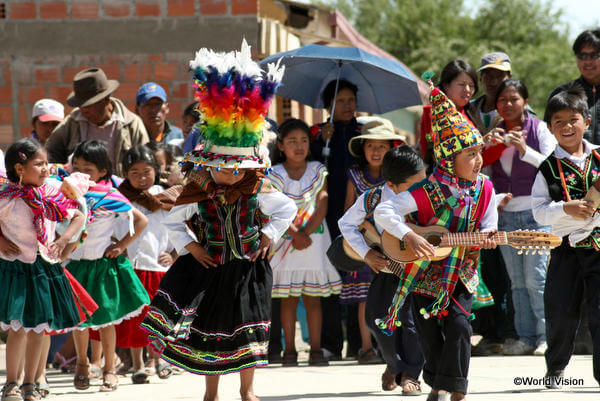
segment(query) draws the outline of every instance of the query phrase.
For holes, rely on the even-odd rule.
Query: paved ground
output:
[[[314,400],[340,401],[345,400],[391,400],[400,398],[400,391],[384,392],[380,390],[380,375],[384,369],[384,365],[359,366],[354,361],[335,362],[330,367],[312,368],[303,363],[297,368],[266,367],[257,370],[255,385],[257,393],[263,401]],[[515,385],[515,381],[525,377],[540,379],[544,373],[543,357],[526,356],[522,357],[475,357],[471,359],[470,383],[468,400],[532,400],[554,401],[561,400],[600,400],[600,388],[593,378],[591,356],[575,356],[566,370],[566,377],[584,381],[582,385],[568,386],[561,390],[547,390],[541,385]],[[50,371],[48,378],[52,388],[50,399],[69,401],[107,400],[116,401],[190,400],[201,400],[204,388],[204,378],[186,373],[175,376],[165,381],[152,376],[150,385],[132,385],[129,377],[121,377],[121,385],[115,393],[101,393],[97,391],[100,382],[93,382],[89,391],[79,392],[72,387],[72,376]],[[239,375],[228,375],[221,379],[221,401],[238,400]],[[425,401],[426,395],[416,397],[401,397],[408,400]],[[4,366],[4,351],[0,349],[1,366]],[[307,355],[301,355],[305,361]]]

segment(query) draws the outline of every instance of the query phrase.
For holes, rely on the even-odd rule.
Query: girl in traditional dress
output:
[[[400,135],[395,135],[393,126],[384,133],[378,134],[376,130],[369,134],[356,136],[351,139],[348,146],[350,153],[359,160],[356,166],[348,170],[348,178],[345,205],[344,210],[348,210],[360,195],[368,189],[386,183],[380,171],[385,153],[394,146],[393,141],[402,139]],[[382,359],[376,354],[372,344],[370,332],[365,320],[365,308],[368,291],[371,280],[371,268],[367,265],[362,269],[356,272],[344,274],[343,285],[340,302],[344,304],[358,304],[358,319],[361,341],[361,347],[358,353],[358,360],[359,364],[381,363]]]
[[[0,283],[3,295],[0,301],[0,328],[10,331],[6,352],[6,384],[2,390],[2,401],[37,400],[41,398],[35,386],[36,373],[42,349],[44,332],[55,332],[76,326],[81,320],[69,282],[58,260],[62,257],[68,242],[84,224],[84,217],[77,209],[78,203],[67,199],[56,189],[44,183],[49,174],[46,153],[37,141],[29,139],[20,139],[8,149],[6,157],[7,183],[0,188]],[[59,239],[55,239],[55,223],[70,218],[70,223]],[[20,390],[17,383],[23,353],[25,357],[24,381]]]
[[[90,220],[87,225],[87,238],[69,257],[70,261],[66,267],[89,293],[99,306],[97,311],[81,325],[82,330],[74,330],[74,337],[78,360],[74,380],[75,389],[82,390],[89,388],[89,360],[87,354],[89,338],[88,328],[99,330],[105,361],[102,374],[103,382],[99,391],[114,391],[118,386],[118,379],[114,370],[116,333],[114,326],[122,321],[141,314],[145,305],[150,302],[147,292],[134,272],[130,262],[124,255],[126,248],[142,233],[147,223],[147,218],[139,211],[121,194],[117,190],[112,175],[112,166],[105,146],[99,142],[94,140],[81,143],[75,148],[73,158],[73,171],[88,174],[95,183],[84,196],[91,214]],[[119,241],[113,242],[112,237],[116,236],[117,223],[119,218],[128,220],[130,229]]]
[[[206,376],[206,392],[203,400],[217,400],[219,375],[240,372],[240,394],[243,401],[257,401],[253,388],[254,367],[266,364],[271,310],[272,271],[266,258],[270,245],[280,238],[296,215],[297,209],[293,201],[272,187],[260,169],[270,168],[266,149],[260,146],[265,114],[283,71],[273,66],[264,78],[261,69],[252,61],[249,47],[244,41],[241,52],[223,54],[202,48],[190,64],[193,71],[199,110],[207,124],[203,127],[204,149],[186,154],[183,169],[188,171],[188,182],[164,224],[169,231],[169,237],[179,256],[162,280],[143,324],[151,333],[150,339],[164,360],[194,373]],[[195,214],[199,215],[199,229],[195,238],[185,223]]]
[[[159,178],[159,166],[152,150],[144,145],[139,145],[130,149],[125,156],[123,167],[126,177],[119,187],[119,191],[139,210],[147,217],[149,223],[141,235],[128,246],[127,251],[135,272],[152,300],[162,278],[173,262],[175,254],[169,242],[167,231],[162,224],[173,205],[175,194],[168,193],[157,183]],[[131,349],[133,368],[132,380],[134,384],[148,383],[148,374],[144,368],[143,353],[144,347],[149,345],[148,332],[139,327],[145,316],[145,312],[116,326],[117,340],[117,346]],[[167,379],[172,373],[171,365],[165,363],[159,364],[159,356],[150,349],[149,367],[155,368],[156,373],[160,379]],[[126,221],[121,230],[127,232]]]
[[[298,215],[286,232],[286,236],[277,243],[270,261],[273,269],[273,298],[281,298],[281,319],[286,343],[283,361],[283,366],[297,366],[297,353],[295,347],[295,334],[296,312],[300,295],[306,308],[310,341],[309,365],[323,366],[329,364],[321,349],[321,329],[322,321],[321,298],[341,293],[341,278],[335,269],[324,255],[331,242],[328,229],[323,223],[327,210],[326,167],[320,162],[307,160],[310,142],[310,129],[303,121],[296,119],[289,119],[280,126],[277,141],[277,158],[281,163],[274,166],[269,178],[274,186],[293,200],[298,208]]]

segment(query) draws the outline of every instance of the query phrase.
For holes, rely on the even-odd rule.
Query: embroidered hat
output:
[[[349,152],[355,157],[359,157],[363,152],[362,148],[365,140],[369,139],[378,140],[403,141],[405,136],[396,133],[394,127],[390,121],[381,117],[373,116],[374,117],[361,117],[365,120],[361,128],[361,134],[350,139],[348,146]]]
[[[467,122],[463,115],[458,111],[452,101],[448,99],[444,92],[434,86],[431,80],[432,74],[425,73],[423,77],[428,79],[431,91],[430,93],[432,130],[434,155],[437,161],[448,158],[464,149],[483,144],[483,140],[481,135],[477,129]]]
[[[180,164],[193,163],[195,170],[205,167],[229,168],[270,168],[270,162],[267,149],[262,142],[266,116],[272,99],[283,76],[284,67],[273,63],[268,64],[268,70],[266,74],[251,57],[250,47],[244,39],[240,52],[218,53],[206,48],[200,49],[190,64],[194,77],[195,99],[198,103],[197,108],[201,119],[206,123],[200,128],[203,139],[202,149],[187,153]]]

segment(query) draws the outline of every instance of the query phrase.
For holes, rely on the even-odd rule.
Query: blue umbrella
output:
[[[321,95],[328,83],[334,80],[346,79],[357,86],[357,111],[379,114],[422,103],[415,78],[403,65],[395,61],[374,55],[355,47],[334,47],[310,44],[297,49],[272,55],[262,60],[259,64],[264,68],[269,63],[276,63],[279,59],[286,68],[282,82],[276,93],[283,97],[292,99],[315,108],[325,108]],[[326,158],[329,154],[329,146],[328,141],[322,153]],[[331,114],[331,123],[335,106],[334,99]]]
[[[354,47],[334,47],[310,44],[300,48],[275,54],[266,58],[259,63],[262,67],[281,59],[281,64],[287,67],[277,94],[283,97],[292,99],[315,108],[325,108],[320,95],[327,84],[333,80],[346,79],[357,86],[357,110],[376,114],[380,114],[409,106],[422,104],[415,78],[403,65],[395,61],[374,55]]]

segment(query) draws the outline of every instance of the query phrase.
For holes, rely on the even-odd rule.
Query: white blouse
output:
[[[168,232],[163,224],[169,212],[161,209],[153,212],[134,202],[133,205],[148,218],[148,223],[144,231],[131,243],[127,249],[128,256],[134,268],[140,270],[166,272],[170,266],[163,266],[158,261],[159,255],[164,252],[169,253],[174,247],[169,243]],[[119,219],[119,237],[126,235],[129,231],[129,224],[127,220]],[[152,195],[156,195],[164,191],[160,185],[155,185],[148,190]]]
[[[72,252],[68,259],[71,260],[96,260],[101,259],[104,255],[105,250],[117,240],[122,238],[119,234],[118,229],[120,221],[124,220],[129,224],[130,213],[123,213],[116,215],[96,217],[93,222],[86,224],[87,236],[82,244]]]
[[[258,206],[262,212],[270,217],[268,224],[260,229],[270,240],[273,245],[282,236],[294,219],[297,213],[297,208],[294,202],[281,192],[272,192],[270,193],[259,193],[257,196]],[[187,227],[184,222],[190,219],[199,210],[196,203],[175,206],[171,211],[163,223],[168,231],[169,239],[172,244],[179,255],[190,253],[185,248],[186,245],[197,240],[195,236]]]
[[[0,199],[0,228],[4,237],[11,241],[19,247],[22,252],[18,255],[6,255],[0,252],[0,258],[9,261],[19,260],[24,263],[34,263],[41,245],[37,239],[36,229],[33,222],[34,216],[30,208],[24,200],[20,198],[14,198],[12,199]],[[56,238],[55,232],[56,226],[56,222],[45,219],[45,226],[49,244]],[[68,209],[68,218],[72,218],[75,209]]]

